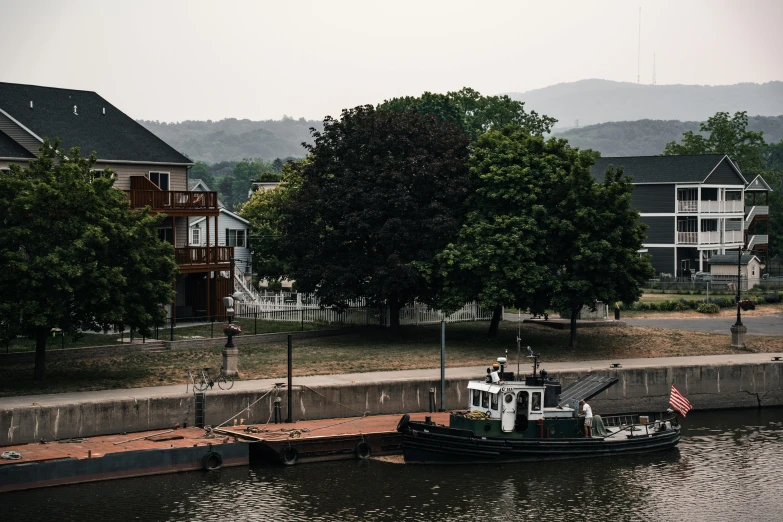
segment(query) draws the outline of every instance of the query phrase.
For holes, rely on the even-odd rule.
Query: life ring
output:
[[[297,463],[298,457],[298,451],[293,446],[287,446],[280,450],[280,458],[282,463],[287,466],[291,466]]]
[[[363,460],[369,458],[371,453],[371,447],[367,442],[363,441],[356,446],[355,453],[358,458]]]
[[[398,423],[396,430],[399,432],[402,432],[406,430],[410,423],[410,417],[408,414],[404,414]]]
[[[210,471],[214,471],[220,469],[222,465],[223,461],[222,455],[215,451],[211,451],[206,453],[202,459],[202,466],[204,470]]]

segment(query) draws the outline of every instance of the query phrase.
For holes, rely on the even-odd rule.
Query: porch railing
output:
[[[175,262],[179,265],[207,265],[228,264],[234,256],[234,247],[228,247],[221,246],[217,247],[197,247],[175,248]]]
[[[678,232],[678,244],[721,244],[721,235],[720,231],[705,231],[701,232]],[[723,244],[734,243],[739,243],[744,242],[743,231],[739,230],[725,230],[723,238]]]
[[[177,191],[145,190],[131,190],[125,191],[130,200],[131,208],[142,208],[149,206],[154,211],[187,210],[199,211],[208,210],[218,210],[217,196],[217,192]]]

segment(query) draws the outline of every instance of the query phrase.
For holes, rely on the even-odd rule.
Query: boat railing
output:
[[[604,425],[608,427],[620,427],[628,425],[640,424],[640,419],[638,414],[622,414],[624,415],[601,416],[601,419]]]

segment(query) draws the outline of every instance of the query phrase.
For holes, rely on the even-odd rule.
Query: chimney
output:
[[[73,108],[73,113],[74,115],[78,115],[77,108],[77,107],[75,104]]]
[[[33,109],[33,102],[31,99],[30,104],[30,109]]]

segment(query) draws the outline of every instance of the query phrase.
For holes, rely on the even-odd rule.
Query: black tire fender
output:
[[[370,457],[371,453],[371,447],[366,441],[362,441],[356,446],[355,453],[358,459],[366,459]]]
[[[405,431],[409,425],[410,423],[410,417],[408,414],[404,414],[398,423],[396,430],[396,431],[401,432]]]
[[[204,470],[209,471],[216,471],[222,467],[223,460],[222,456],[219,452],[213,451],[208,451],[202,459],[202,466]]]
[[[295,465],[298,460],[298,450],[291,446],[286,446],[280,450],[280,458],[283,465],[290,466]]]

